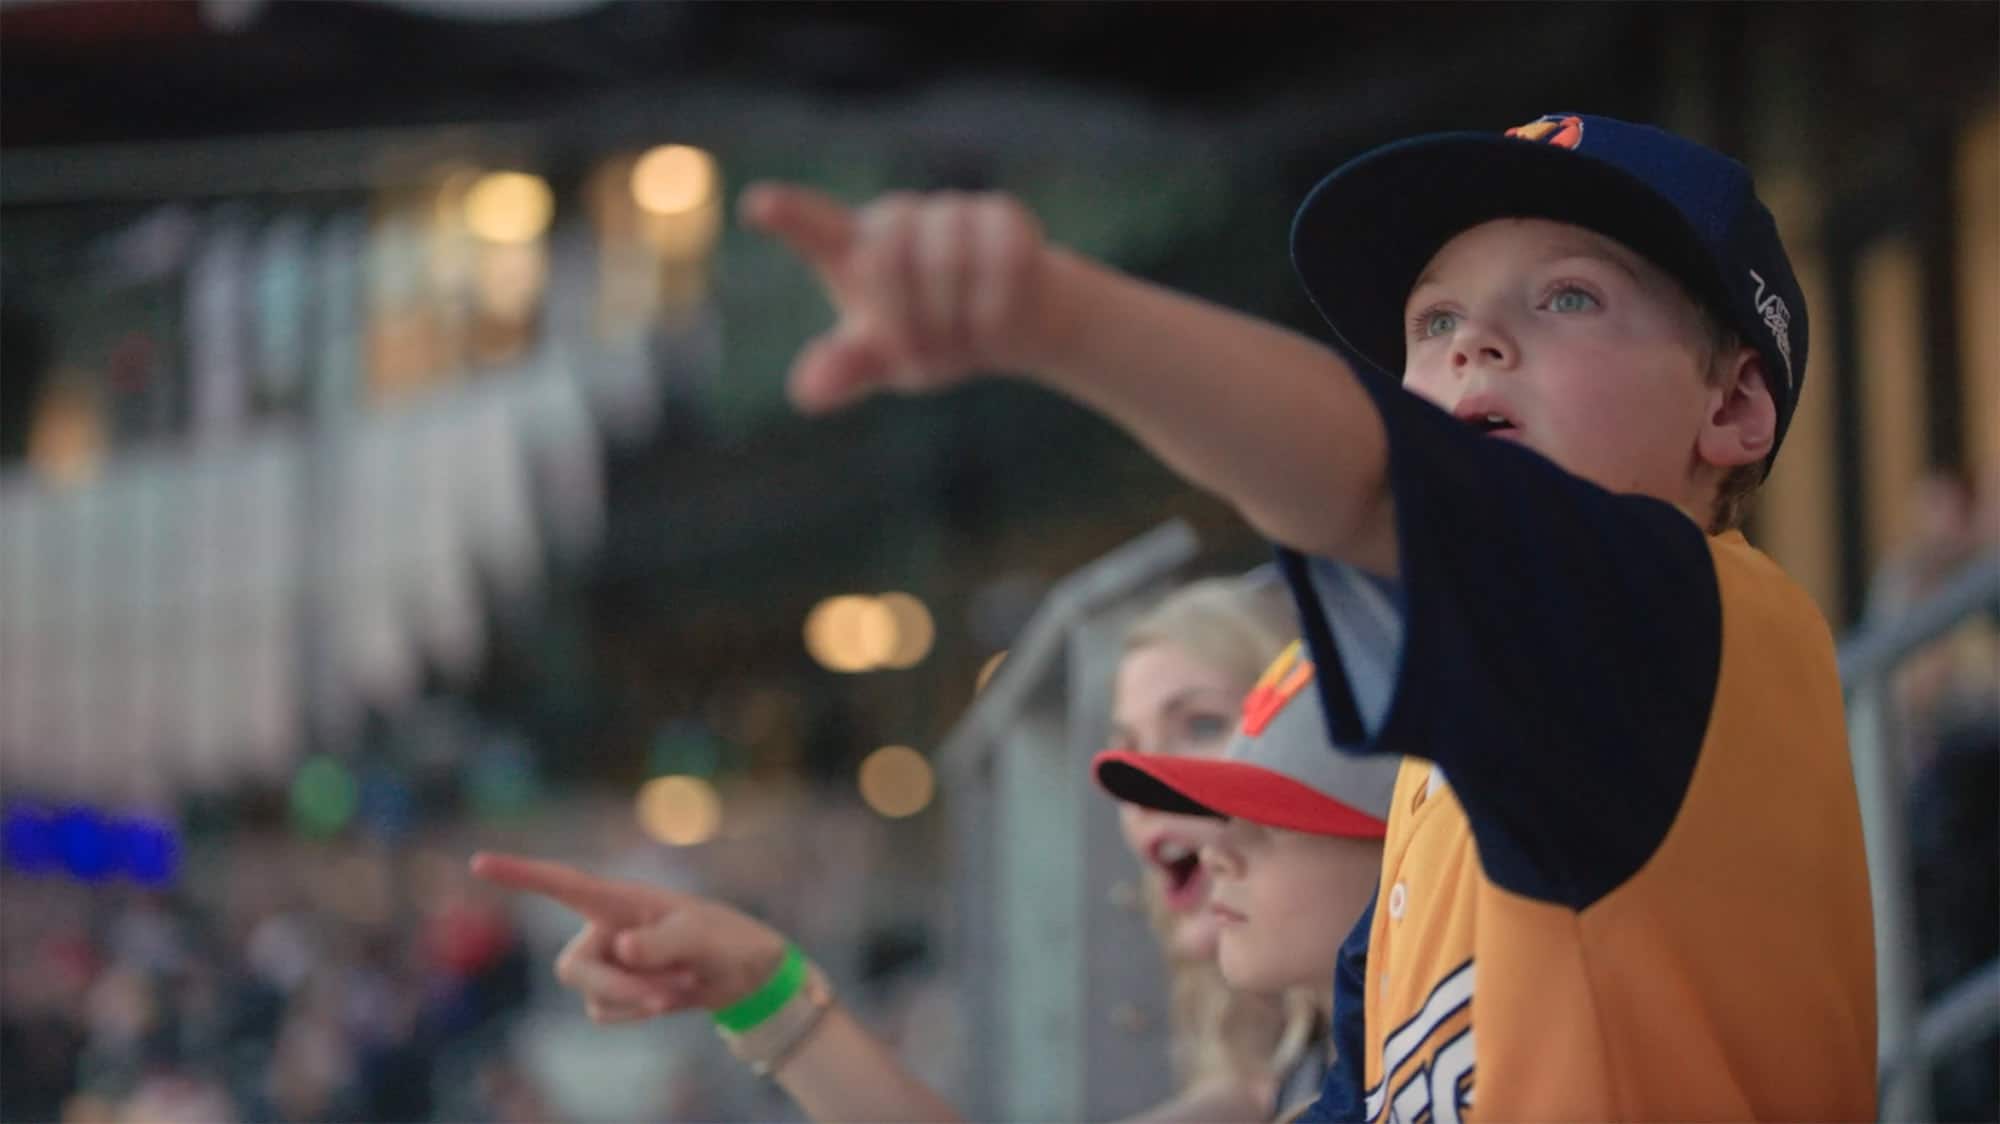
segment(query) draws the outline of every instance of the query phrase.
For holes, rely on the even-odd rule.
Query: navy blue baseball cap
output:
[[[1386,372],[1401,373],[1404,359],[1403,305],[1426,263],[1454,236],[1485,221],[1509,217],[1545,218],[1587,228],[1626,245],[1679,280],[1696,300],[1761,354],[1778,418],[1772,457],[1788,428],[1806,371],[1807,309],[1772,215],[1756,195],[1750,171],[1734,159],[1657,128],[1582,114],[1553,114],[1504,133],[1458,132],[1423,136],[1387,145],[1349,161],[1317,184],[1296,213],[1291,232],[1292,260],[1310,297],[1348,350]]]

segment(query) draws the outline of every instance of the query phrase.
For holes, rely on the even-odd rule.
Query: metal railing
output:
[[[1991,963],[1967,977],[1926,1008],[1922,1007],[1918,940],[1906,806],[1910,780],[1904,773],[1889,692],[1890,679],[1910,656],[1980,615],[2000,616],[2000,550],[1977,559],[1940,590],[1894,618],[1862,628],[1839,646],[1840,672],[1847,699],[1850,746],[1863,818],[1874,910],[1881,1117],[1890,1121],[1932,1119],[1928,1076],[1936,1059],[2000,1026],[2000,962]]]
[[[970,1119],[1019,1121],[1074,1121],[1122,1117],[1168,1096],[1165,983],[1161,957],[1140,905],[1134,866],[1120,842],[1114,806],[1088,783],[1087,761],[1107,738],[1106,710],[1126,628],[1146,599],[1194,556],[1197,538],[1187,524],[1166,523],[1066,577],[1046,597],[987,686],[943,742],[936,757],[954,825],[957,910],[949,956],[966,990],[968,1057],[975,1059],[962,1093]]]

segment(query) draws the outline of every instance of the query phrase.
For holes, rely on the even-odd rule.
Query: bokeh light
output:
[[[27,875],[61,874],[90,883],[121,875],[146,888],[169,886],[179,874],[181,855],[179,833],[171,823],[144,815],[114,815],[83,804],[53,809],[25,803],[10,804],[0,818],[0,842],[4,842],[4,859],[7,869]]]
[[[521,172],[494,172],[483,176],[467,191],[464,202],[466,227],[474,234],[484,240],[506,244],[526,243],[538,238],[547,230],[554,212],[554,198],[548,184],[541,177]]]
[[[0,845],[4,845],[4,855],[8,867],[25,873],[41,873],[54,867],[58,863],[49,815],[40,809],[23,805],[13,805],[7,809],[0,830]]]
[[[107,445],[105,422],[95,402],[86,394],[65,388],[59,388],[46,394],[36,407],[28,438],[27,459],[36,474],[51,483],[61,486],[79,486],[98,478]]]
[[[935,789],[933,772],[927,760],[911,747],[891,745],[877,749],[862,762],[859,774],[859,786],[862,797],[871,809],[888,818],[901,818],[913,815],[930,805]]]
[[[178,873],[180,861],[179,845],[175,833],[165,825],[139,820],[130,820],[121,825],[123,859],[126,873],[135,881],[146,886],[161,887],[171,884]]]
[[[291,807],[295,824],[307,833],[318,835],[333,834],[345,826],[354,815],[358,802],[358,785],[352,774],[342,762],[330,756],[320,755],[307,760],[296,774],[291,789]]]
[[[65,870],[72,876],[85,881],[96,881],[112,873],[117,861],[116,842],[107,820],[93,809],[79,806],[65,810],[53,818],[52,831],[56,852]]]
[[[659,215],[681,214],[703,206],[715,193],[717,176],[714,158],[701,149],[683,145],[663,145],[647,151],[634,165],[630,181],[634,201],[644,210]]]
[[[721,802],[715,789],[707,780],[685,775],[656,777],[642,786],[637,797],[636,814],[641,827],[651,837],[663,843],[676,846],[689,846],[706,842],[716,836],[721,824]]]
[[[808,615],[805,627],[805,640],[808,651],[818,663],[831,670],[850,673],[870,670],[880,666],[898,650],[898,625],[894,612],[878,598],[859,595],[841,595],[821,601]]]
[[[404,778],[386,769],[376,768],[359,777],[356,813],[358,819],[373,836],[387,840],[395,840],[407,834],[414,826],[418,812],[415,792]]]
[[[888,610],[895,623],[895,643],[889,655],[881,661],[881,666],[898,669],[910,668],[921,662],[930,652],[935,636],[935,628],[932,616],[921,600],[907,593],[891,592],[880,596],[877,601]]]

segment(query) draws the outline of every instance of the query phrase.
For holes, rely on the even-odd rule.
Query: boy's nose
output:
[[[1452,341],[1451,365],[1454,372],[1462,371],[1476,363],[1483,366],[1509,366],[1514,356],[1514,349],[1510,341],[1503,334],[1479,321],[1467,323]]]
[[[1198,853],[1202,866],[1209,871],[1212,877],[1234,878],[1240,873],[1240,865],[1234,852],[1219,840],[1202,845]]]

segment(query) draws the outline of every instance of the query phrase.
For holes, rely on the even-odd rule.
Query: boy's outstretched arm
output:
[[[816,270],[837,312],[836,325],[802,349],[790,373],[790,394],[805,411],[831,410],[881,390],[911,393],[940,389],[982,371],[1016,372],[1091,407],[1123,427],[1184,477],[1230,501],[1253,526],[1277,543],[1388,575],[1397,570],[1393,511],[1385,480],[1385,434],[1375,408],[1340,356],[1296,333],[1136,279],[1044,241],[1037,220],[1016,201],[999,195],[887,195],[856,211],[808,189],[766,183],[745,191],[741,209],[745,223],[778,239]]]

